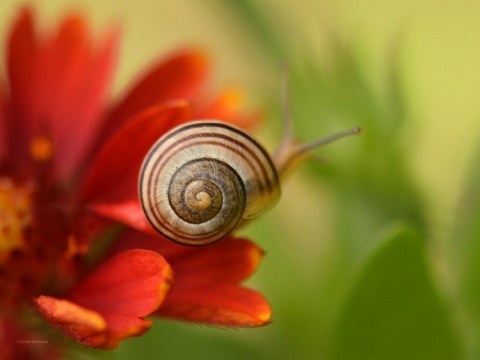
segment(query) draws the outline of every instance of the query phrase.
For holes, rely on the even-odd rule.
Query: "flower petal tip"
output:
[[[117,255],[101,266],[78,286],[74,290],[67,299],[58,299],[47,296],[41,296],[33,300],[36,306],[46,321],[69,337],[81,344],[94,348],[107,349],[116,348],[121,340],[145,333],[152,326],[152,321],[144,318],[158,308],[163,302],[171,287],[173,274],[171,268],[161,256],[153,251],[141,250],[130,250]]]
[[[101,348],[107,343],[107,333],[106,335],[107,324],[101,315],[96,312],[81,307],[67,300],[58,299],[43,295],[33,300],[37,309],[46,321],[69,337],[81,344],[91,347],[97,348]]]
[[[216,326],[237,328],[252,327],[256,327],[266,325],[270,322],[272,313],[271,308],[267,300],[257,291],[244,287],[228,284],[221,284],[207,288],[179,289],[174,288],[165,302],[159,309],[156,314],[189,322],[193,322]]]
[[[192,46],[192,47],[181,49],[172,55],[172,58],[183,59],[183,61],[189,62],[190,64],[198,66],[198,68],[207,68],[210,61],[209,53],[208,53],[207,49],[199,46]]]

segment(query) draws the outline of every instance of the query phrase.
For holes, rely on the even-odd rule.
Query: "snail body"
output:
[[[141,168],[139,180],[139,197],[147,219],[156,230],[167,238],[184,245],[208,245],[220,240],[228,235],[243,221],[257,216],[275,204],[280,197],[280,185],[279,178],[275,165],[263,147],[249,135],[240,129],[225,123],[213,120],[191,122],[173,129],[158,140],[148,153]]]
[[[153,228],[164,236],[180,244],[197,246],[212,244],[224,238],[242,223],[259,215],[270,208],[278,201],[280,194],[280,181],[298,165],[311,157],[315,149],[341,138],[360,133],[360,128],[356,127],[327,137],[303,143],[296,140],[294,136],[289,104],[287,71],[285,67],[283,73],[284,134],[280,145],[271,158],[265,149],[249,135],[235,126],[216,120],[193,121],[173,129],[158,140],[148,152],[140,170],[139,183],[139,198],[145,214]]]

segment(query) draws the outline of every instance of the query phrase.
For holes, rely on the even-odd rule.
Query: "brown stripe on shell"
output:
[[[157,142],[148,153],[140,174],[140,196],[142,205],[149,221],[161,233],[175,241],[190,244],[207,244],[218,240],[218,233],[189,234],[183,231],[179,234],[174,224],[169,223],[165,216],[169,217],[172,213],[164,215],[158,205],[156,201],[165,201],[164,191],[159,195],[158,191],[166,187],[160,185],[162,173],[166,171],[174,177],[178,169],[173,170],[170,160],[179,154],[185,153],[188,148],[209,146],[222,148],[239,157],[242,162],[248,166],[249,170],[245,171],[245,174],[252,174],[254,178],[248,180],[255,182],[256,186],[252,186],[252,190],[267,198],[274,197],[278,194],[278,176],[271,160],[264,149],[254,140],[240,130],[225,124],[214,122],[191,123],[175,129]],[[202,159],[212,160],[224,163],[234,171],[234,169],[224,161],[216,158],[219,153],[215,153],[212,158],[205,156],[194,157],[187,161]],[[236,136],[240,135],[240,139],[233,138],[224,132],[231,132]],[[191,134],[187,132],[198,128],[202,132]],[[220,129],[220,133],[213,132],[213,127]],[[180,235],[183,239],[175,239],[175,234]],[[229,156],[218,156],[223,159]],[[167,148],[161,149],[167,144]],[[182,133],[182,137],[177,136]],[[170,140],[173,144],[168,144]]]

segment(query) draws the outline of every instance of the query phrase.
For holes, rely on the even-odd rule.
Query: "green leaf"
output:
[[[452,360],[461,358],[461,350],[448,316],[432,280],[428,267],[424,243],[416,233],[406,228],[399,228],[380,245],[366,263],[344,304],[335,324],[332,335],[330,353],[332,360],[351,359],[386,360],[404,359],[415,360]]]
[[[473,154],[470,167],[467,172],[459,203],[455,213],[456,221],[449,243],[449,253],[452,264],[452,277],[455,279],[453,293],[455,297],[457,316],[462,319],[469,359],[478,359],[480,355],[480,242],[480,193],[478,185],[480,181],[480,168],[478,160],[480,155],[480,141],[476,150]]]

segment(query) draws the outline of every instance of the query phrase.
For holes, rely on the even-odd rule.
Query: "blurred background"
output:
[[[282,200],[276,208],[241,232],[264,247],[267,256],[248,284],[262,291],[270,301],[274,312],[272,324],[258,329],[217,329],[157,320],[147,335],[125,341],[113,353],[73,348],[72,359],[147,359],[168,358],[179,359],[480,359],[480,221],[479,162],[480,76],[480,2],[468,0],[449,1],[309,0],[298,2],[283,0],[184,0],[177,2],[161,0],[111,1],[81,0],[38,0],[33,2],[45,27],[71,9],[79,9],[89,17],[97,33],[114,23],[122,25],[123,39],[114,91],[118,94],[141,69],[170,51],[192,45],[207,49],[213,62],[211,91],[226,85],[239,85],[245,89],[248,106],[263,108],[266,116],[256,135],[273,152],[281,136],[281,62],[288,62],[291,81],[291,101],[297,137],[308,140],[359,125],[365,130],[361,136],[342,140],[317,152],[326,161],[305,164],[284,183]],[[23,1],[0,1],[0,34],[3,42],[9,25]]]

